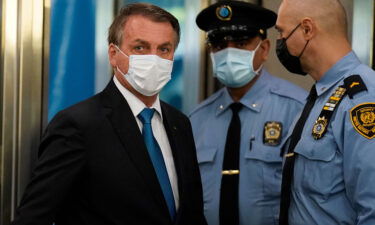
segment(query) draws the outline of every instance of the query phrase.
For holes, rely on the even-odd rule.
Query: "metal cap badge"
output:
[[[232,8],[229,6],[227,5],[223,5],[216,8],[216,15],[219,19],[223,21],[227,21],[231,20],[232,16]]]

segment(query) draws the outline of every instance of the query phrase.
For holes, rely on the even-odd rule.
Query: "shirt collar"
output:
[[[262,69],[261,74],[260,74],[258,79],[257,80],[254,84],[240,100],[239,102],[243,104],[247,108],[256,112],[260,112],[262,107],[262,101],[266,87],[268,86],[268,80],[270,79],[270,75],[264,70],[266,69]],[[219,106],[216,111],[216,115],[219,115],[228,109],[230,105],[234,102],[232,98],[229,93],[228,89],[224,88],[222,91],[223,98],[222,96],[220,103],[219,101]]]
[[[351,71],[361,63],[360,61],[353,51],[352,51],[342,58],[331,67],[316,84],[317,95],[319,96],[321,95],[345,77],[348,76]]]
[[[133,94],[119,82],[115,75],[114,77],[113,75],[113,80],[116,86],[124,97],[128,103],[131,110],[135,118],[136,117],[137,117],[142,110],[147,107],[144,103]],[[157,95],[157,97],[151,108],[154,108],[155,110],[159,115],[162,120],[162,114],[160,102],[159,97],[159,95]]]

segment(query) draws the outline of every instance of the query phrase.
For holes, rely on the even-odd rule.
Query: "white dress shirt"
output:
[[[162,114],[159,97],[158,95],[156,100],[153,104],[151,108],[154,108],[156,113],[154,113],[151,123],[153,134],[159,145],[162,153],[167,171],[172,189],[174,197],[176,209],[177,210],[179,206],[179,198],[177,180],[177,176],[173,157],[170,145],[163,122]],[[139,128],[142,133],[143,125],[138,116],[144,108],[148,108],[145,104],[122,85],[114,75],[113,79],[116,86],[122,94],[128,103],[133,114],[137,122]]]

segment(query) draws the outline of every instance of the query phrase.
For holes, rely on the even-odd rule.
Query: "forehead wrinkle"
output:
[[[137,39],[132,42],[138,42],[144,44],[150,44],[146,41],[141,39]]]
[[[143,17],[138,15],[130,16],[124,27],[124,33],[125,33],[124,37],[129,40],[129,38],[136,38],[137,40],[141,40],[151,45],[158,45],[166,43],[175,43],[175,32],[171,24],[167,22],[156,22],[146,17]]]

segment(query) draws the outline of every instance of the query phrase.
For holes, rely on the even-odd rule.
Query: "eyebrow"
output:
[[[166,42],[164,43],[158,46],[171,46],[172,48],[172,43],[168,42]]]
[[[150,43],[144,40],[140,39],[137,39],[132,42],[136,42],[144,45],[150,45]]]
[[[275,25],[275,29],[279,31],[283,31],[282,30],[279,26]]]
[[[150,43],[144,40],[140,39],[136,39],[135,41],[134,39],[134,42],[145,45],[150,46]],[[168,41],[168,42],[163,43],[157,46],[171,46],[171,47],[173,46],[172,43]]]

